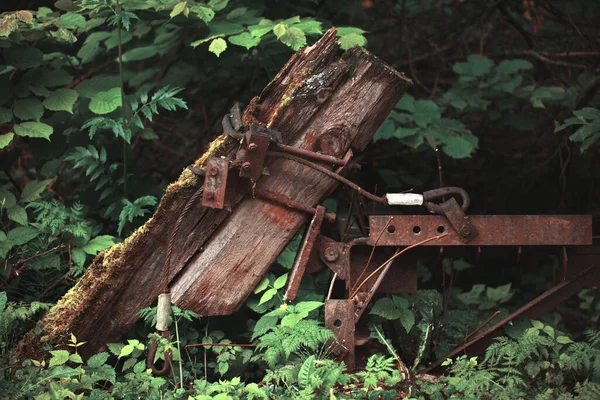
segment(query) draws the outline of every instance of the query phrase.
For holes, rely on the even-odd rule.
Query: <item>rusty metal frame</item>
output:
[[[592,218],[588,215],[542,216],[529,215],[525,216],[502,215],[470,216],[472,223],[478,230],[479,235],[465,243],[457,232],[453,230],[451,225],[446,217],[435,215],[395,215],[393,216],[371,216],[369,220],[370,232],[369,244],[380,246],[409,246],[418,243],[424,239],[443,233],[449,233],[445,237],[423,244],[423,246],[535,246],[543,245],[558,246],[592,245]],[[386,231],[378,240],[378,234],[386,226]]]

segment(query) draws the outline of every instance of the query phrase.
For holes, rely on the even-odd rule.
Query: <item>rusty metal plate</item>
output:
[[[423,246],[503,246],[570,245],[592,245],[592,217],[588,215],[544,216],[506,216],[502,215],[470,216],[471,222],[477,228],[479,235],[465,244],[445,217],[433,215],[396,215],[394,216],[373,216],[369,217],[370,229],[369,245],[388,246],[407,246],[416,244],[428,238],[447,232],[447,236],[424,243]],[[385,229],[384,233],[380,234]]]
[[[224,207],[229,162],[225,159],[214,157],[210,157],[207,161],[206,170],[206,174],[204,182],[204,190],[202,200],[202,207],[221,209]]]
[[[250,139],[245,143],[245,147],[244,160],[241,166],[239,176],[256,180],[261,176],[264,164],[264,161],[269,147],[270,139],[267,135],[253,134],[245,136]]]
[[[331,347],[331,352],[343,360],[346,364],[349,370],[354,370],[355,336],[354,303],[350,300],[325,300],[325,326],[335,334],[336,340]]]
[[[305,234],[302,244],[296,256],[288,282],[287,289],[284,296],[286,301],[291,301],[295,299],[303,276],[312,253],[319,234],[323,219],[326,211],[325,207],[319,205],[306,233]]]

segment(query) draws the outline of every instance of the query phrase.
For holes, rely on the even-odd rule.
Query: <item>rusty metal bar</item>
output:
[[[319,234],[321,225],[326,212],[325,207],[319,205],[306,233],[304,239],[295,259],[290,276],[284,298],[287,301],[291,301],[295,299],[303,276],[309,261]]]
[[[387,230],[377,242],[377,246],[408,246],[420,242],[422,238],[448,232],[447,236],[424,244],[424,246],[523,246],[554,245],[559,246],[592,245],[592,217],[587,215],[545,216],[505,216],[501,215],[479,216],[474,215],[470,217],[472,223],[478,230],[479,235],[465,244],[453,229],[447,218],[435,215],[397,215],[395,216],[371,216],[369,219],[371,235],[369,239],[369,245],[374,245],[379,232],[385,227],[389,219],[392,218]]]
[[[588,287],[596,285],[600,280],[600,266],[598,267],[590,267],[580,274],[575,279],[560,283],[509,315],[478,336],[444,356],[430,365],[422,372],[426,373],[440,366],[444,360],[466,353],[468,349],[472,348],[484,341],[498,334],[501,328],[519,315],[523,314],[530,318],[537,318],[547,311]]]
[[[354,302],[351,300],[325,300],[325,326],[335,334],[337,340],[332,344],[331,351],[332,353],[343,360],[350,371],[354,370],[355,356],[355,339]]]

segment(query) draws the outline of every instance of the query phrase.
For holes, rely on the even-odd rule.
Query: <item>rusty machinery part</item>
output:
[[[466,243],[454,232],[450,228],[448,219],[444,216],[432,215],[400,215],[386,216],[369,216],[369,226],[372,233],[369,238],[369,245],[384,246],[408,246],[416,244],[423,238],[446,232],[450,233],[442,238],[423,244],[425,246],[579,246],[592,244],[592,218],[588,215],[541,216],[529,215],[474,215],[469,217],[479,231],[479,235]],[[386,232],[380,237],[377,236],[384,228]]]
[[[164,356],[164,360],[163,364],[161,368],[157,368],[154,361],[158,347],[158,341],[155,340],[151,342],[148,348],[147,363],[147,369],[150,369],[155,376],[162,376],[166,375],[170,372],[172,365],[172,351],[170,350],[165,351]],[[170,341],[171,335],[169,331],[161,331],[157,332],[160,336]]]
[[[254,194],[256,197],[265,199],[288,207],[294,209],[313,215],[316,214],[320,206],[317,206],[316,208],[305,205],[296,201],[292,199],[281,196],[280,194],[262,190],[260,189],[254,189]],[[325,212],[324,217],[329,223],[334,223],[337,217],[335,213]]]
[[[326,208],[319,205],[316,209],[314,216],[305,234],[301,245],[296,255],[288,280],[288,285],[284,297],[285,301],[291,301],[295,299],[302,279],[318,238],[322,222],[325,216]]]
[[[440,204],[436,204],[433,200],[442,200],[441,203],[445,202],[445,197],[459,196],[462,200],[461,208],[463,212],[467,212],[470,206],[470,198],[468,194],[464,189],[457,187],[444,187],[442,188],[436,189],[423,192],[423,203],[428,210],[433,213],[444,215],[445,213]]]

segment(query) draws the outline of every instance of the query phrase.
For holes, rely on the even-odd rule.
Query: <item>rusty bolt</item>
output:
[[[324,252],[324,258],[329,262],[335,262],[339,257],[339,250],[334,247],[327,247]]]
[[[460,231],[461,236],[466,237],[467,237],[471,236],[472,232],[472,229],[468,226],[463,226]]]
[[[247,170],[251,169],[252,165],[250,162],[244,162],[241,167],[243,168],[241,169]]]
[[[256,151],[258,149],[258,145],[255,143],[250,143],[248,146],[248,150],[252,152]]]
[[[218,169],[215,167],[211,167],[209,170],[209,175],[214,176],[218,175]]]
[[[209,200],[213,200],[215,198],[215,194],[212,192],[209,192],[205,193],[206,198]]]

